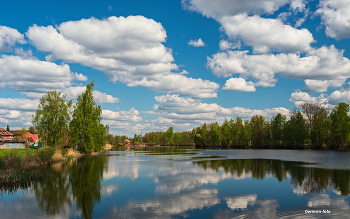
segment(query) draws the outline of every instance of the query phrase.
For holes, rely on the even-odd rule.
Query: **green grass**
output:
[[[48,176],[46,172],[41,170],[50,164],[52,157],[56,150],[55,148],[49,148],[45,149],[41,149],[37,150],[29,149],[0,149],[0,187],[3,185],[19,184],[26,183],[37,180],[42,179]]]
[[[0,149],[0,159],[6,156],[7,155],[8,155],[12,152],[16,151],[17,152],[19,156],[24,156],[28,154],[26,153],[28,153],[33,156],[37,153],[36,150],[32,149]]]

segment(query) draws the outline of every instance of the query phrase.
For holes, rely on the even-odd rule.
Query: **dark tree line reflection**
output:
[[[108,163],[108,157],[83,157],[78,160],[52,165],[53,177],[47,180],[36,183],[27,187],[33,189],[39,208],[49,216],[61,214],[70,209],[73,202],[84,218],[93,218],[94,206],[102,199],[102,187],[101,182]],[[193,164],[206,170],[211,169],[215,171],[222,169],[228,174],[241,178],[247,175],[257,179],[274,176],[279,182],[291,178],[291,187],[301,189],[303,194],[323,191],[328,188],[332,187],[343,196],[350,194],[350,170],[343,170],[327,169],[311,167],[308,163],[263,159],[218,159],[216,160],[208,160],[194,161]],[[17,188],[9,188],[8,191],[14,192]],[[27,189],[22,186],[21,189]]]
[[[302,193],[308,193],[324,191],[328,188],[331,187],[340,192],[341,195],[346,196],[350,193],[350,170],[329,169],[317,168],[302,165],[308,165],[308,163],[265,159],[224,159],[220,160],[212,160],[196,161],[192,163],[205,169],[211,169],[217,172],[221,167],[227,174],[236,175],[239,179],[244,174],[250,174],[255,179],[263,179],[268,176],[272,176],[280,182],[288,178],[288,175],[291,176],[291,186],[294,188],[300,187],[302,189]]]
[[[78,160],[65,163],[54,166],[55,171],[53,179],[34,184],[33,189],[40,209],[44,211],[49,215],[55,215],[63,212],[70,207],[72,202],[75,202],[78,209],[82,213],[83,217],[88,219],[93,217],[93,209],[95,204],[101,200],[101,181],[103,178],[103,173],[106,169],[108,161],[108,157],[83,157]]]

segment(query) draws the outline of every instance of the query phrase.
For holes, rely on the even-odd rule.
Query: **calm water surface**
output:
[[[350,218],[350,152],[278,150],[202,150],[153,147],[155,148],[136,148],[132,151],[109,151],[112,156],[98,157],[87,157],[53,165],[52,170],[54,175],[53,179],[33,184],[23,188],[9,188],[2,192],[0,199],[0,218]],[[305,210],[319,210],[323,213],[305,213]]]

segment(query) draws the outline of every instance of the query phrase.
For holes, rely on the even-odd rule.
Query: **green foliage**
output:
[[[89,157],[85,156],[80,159],[75,163],[73,163],[73,167],[69,169],[69,182],[71,183],[72,191],[72,195],[75,201],[77,207],[86,219],[93,218],[93,210],[95,203],[99,202],[102,196],[101,191],[101,181],[103,178],[103,174],[106,169],[106,165],[108,161],[108,157]]]
[[[214,122],[210,124],[208,128],[209,128],[209,135],[208,142],[209,140],[209,145],[216,146],[220,146],[221,141],[220,136],[220,128],[217,122]]]
[[[6,130],[9,131],[10,131],[9,124],[7,124],[7,126]]]
[[[62,151],[62,156],[65,157],[66,157],[69,151],[69,149],[67,148],[63,148]]]
[[[34,126],[30,126],[28,130],[30,132],[33,134],[37,134],[37,131]]]
[[[24,136],[27,132],[27,129],[24,127],[20,128],[22,129],[17,130],[17,135],[21,137],[22,138],[24,138]]]
[[[169,127],[167,131],[165,133],[165,144],[168,145],[174,145],[174,136],[173,127]]]
[[[252,144],[256,147],[261,147],[265,145],[264,133],[265,135],[264,124],[265,120],[263,116],[256,115],[252,117],[250,122],[251,128],[251,138]]]
[[[327,113],[326,109],[322,108],[320,108],[313,118],[313,125],[312,123],[313,128],[311,131],[311,139],[312,145],[316,148],[322,148],[325,143],[327,142],[328,136],[328,127],[330,123],[328,116],[327,118]]]
[[[84,153],[90,153],[94,151],[100,151],[105,144],[107,139],[108,130],[108,126],[104,126],[101,122],[101,116],[102,112],[101,107],[96,105],[93,94],[94,81],[87,85],[84,93],[77,98],[77,102],[75,106],[73,111],[72,120],[69,126],[70,130],[71,138],[71,143],[80,150]]]
[[[333,140],[332,144],[336,147],[339,148],[339,147],[343,147],[344,141],[346,141],[349,135],[350,129],[350,116],[348,115],[349,109],[349,105],[345,103],[341,102],[333,109],[330,115],[331,121],[332,119],[331,133]]]
[[[132,142],[134,144],[138,143],[139,141],[139,135],[135,134],[133,139]]]
[[[20,170],[29,169],[35,167],[40,164],[41,165],[47,165],[50,161],[56,149],[54,148],[47,148],[45,149],[36,150],[28,149],[10,149],[6,150],[6,149],[1,150],[0,157],[0,169],[16,170]]]
[[[40,102],[32,121],[35,128],[37,130],[41,140],[45,145],[50,146],[55,146],[59,144],[63,141],[64,134],[67,129],[70,120],[69,109],[72,105],[72,101],[66,102],[65,100],[66,96],[60,94],[62,93],[54,91],[50,91],[40,99]]]
[[[278,147],[282,146],[283,142],[283,129],[285,126],[286,120],[286,116],[283,116],[283,115],[279,113],[271,119],[271,133],[273,144],[274,147]]]
[[[108,134],[107,137],[107,141],[109,144],[113,144],[114,140],[113,135],[112,134]]]
[[[298,111],[295,116],[294,115],[291,119],[293,122],[293,131],[292,131],[294,139],[293,139],[295,143],[298,147],[302,147],[304,144],[308,134],[308,128],[306,124],[306,122],[301,112],[299,111]]]
[[[37,150],[36,159],[37,163],[42,164],[48,164],[50,161],[56,150],[55,148],[45,148],[47,149],[43,149]]]
[[[228,146],[230,145],[231,135],[229,122],[225,119],[225,120],[221,127],[220,126],[220,131],[222,143],[223,146]]]

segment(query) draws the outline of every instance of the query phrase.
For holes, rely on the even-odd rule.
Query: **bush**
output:
[[[63,148],[62,151],[62,156],[65,157],[67,156],[69,149],[70,148]]]
[[[32,161],[34,161],[34,155],[30,152],[32,151],[27,151],[24,153],[17,150],[11,149],[8,154],[4,155],[0,160],[0,169],[7,169],[11,170],[18,169],[25,169],[29,167],[30,167]]]
[[[21,168],[21,157],[18,152],[17,150],[11,150],[8,154],[3,157],[2,161],[4,169],[16,169]]]
[[[37,150],[37,151],[36,158],[35,156],[37,162],[40,164],[45,164],[49,163],[56,150],[55,148],[46,148],[48,149],[43,149]]]

